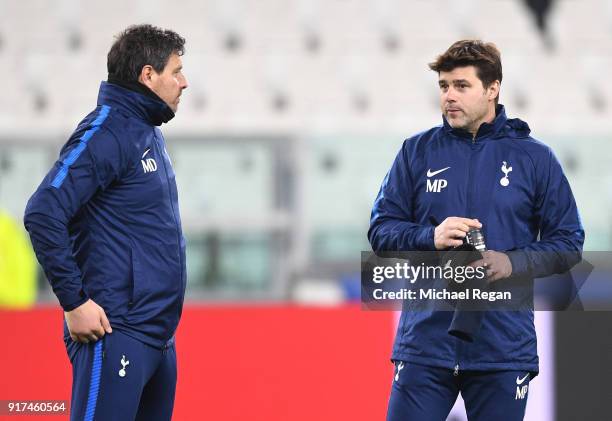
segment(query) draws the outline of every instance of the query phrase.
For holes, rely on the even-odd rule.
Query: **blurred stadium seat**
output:
[[[269,199],[279,173],[269,172],[275,165],[264,150],[242,146],[250,138],[280,137],[303,145],[293,162],[304,162],[289,184],[307,187],[296,199],[304,216],[294,241],[309,243],[289,245],[305,252],[301,259],[311,263],[324,238],[349,236],[353,241],[329,243],[324,252],[347,257],[368,246],[363,239],[371,200],[403,137],[440,122],[435,77],[426,64],[458,37],[478,37],[499,43],[505,68],[501,97],[509,112],[528,121],[537,137],[555,147],[563,142],[562,160],[568,165],[579,164],[571,174],[576,195],[582,198],[583,219],[599,234],[587,237],[587,247],[610,247],[609,199],[602,205],[591,198],[589,170],[608,174],[608,156],[598,151],[612,131],[609,83],[601,83],[602,73],[610,64],[612,13],[598,0],[555,2],[551,16],[551,31],[559,48],[548,52],[540,42],[533,20],[521,2],[508,0],[457,2],[445,0],[403,2],[392,0],[378,2],[348,1],[318,2],[266,0],[255,5],[244,1],[185,2],[178,7],[167,1],[133,2],[117,14],[113,3],[84,5],[74,0],[49,2],[2,2],[2,34],[2,80],[10,80],[0,101],[0,128],[6,140],[25,137],[47,156],[37,172],[50,165],[54,151],[81,116],[93,106],[98,83],[106,77],[105,56],[115,34],[131,23],[146,21],[175,28],[188,39],[184,65],[190,84],[175,123],[166,129],[177,165],[187,232],[202,233],[202,221],[216,221],[216,212],[248,204],[248,212],[226,218],[239,224],[255,215],[273,220],[278,210]],[[197,141],[229,136],[243,141],[230,143],[221,157],[214,143]],[[38,179],[29,177],[23,191],[32,190]],[[0,181],[0,190],[9,188],[7,174]],[[255,172],[240,172],[247,160]],[[20,218],[22,202],[14,207],[15,216]],[[209,223],[205,230],[217,230]],[[342,274],[328,274],[337,280]]]

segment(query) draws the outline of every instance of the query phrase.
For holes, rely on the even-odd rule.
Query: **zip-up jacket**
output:
[[[28,202],[25,212],[24,224],[29,233],[38,259],[63,309],[69,312],[90,298],[104,309],[112,326],[152,346],[163,347],[172,340],[181,315],[186,282],[185,247],[178,205],[178,196],[174,173],[159,126],[174,116],[172,110],[162,101],[107,82],[102,82],[96,109],[83,119],[62,149],[59,158]]]
[[[434,228],[450,216],[477,218],[483,225],[482,230],[488,249],[508,253],[512,266],[512,276],[532,279],[566,271],[581,259],[584,235],[572,191],[559,163],[549,147],[531,137],[528,125],[519,119],[507,119],[503,105],[497,105],[495,121],[482,124],[475,138],[465,131],[453,129],[444,118],[443,124],[409,138],[405,141],[383,183],[373,206],[368,237],[374,251],[434,251]],[[463,341],[447,333],[454,313],[446,311],[405,311],[401,315],[391,359],[407,361],[457,370],[527,370],[537,374],[538,361],[532,311],[485,311],[480,329],[473,343]]]

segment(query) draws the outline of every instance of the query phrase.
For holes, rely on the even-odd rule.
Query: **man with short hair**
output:
[[[473,229],[481,229],[488,249],[475,265],[486,267],[489,289],[511,288],[513,280],[526,279],[532,286],[533,279],[568,270],[581,258],[584,235],[571,189],[559,163],[548,147],[531,137],[528,125],[519,119],[507,119],[503,105],[498,104],[502,74],[500,54],[495,45],[475,40],[457,41],[429,67],[438,74],[443,124],[409,138],[404,143],[382,185],[373,207],[368,237],[374,251],[437,251],[462,246],[468,232]],[[482,312],[471,329],[472,341],[452,335],[450,328],[455,312],[430,310],[412,311],[408,308],[402,312],[393,349],[392,359],[396,364],[387,417],[389,421],[412,420],[445,420],[461,391],[469,420],[517,421],[524,418],[529,381],[538,373],[538,360],[532,310]]]
[[[185,246],[179,213],[175,176],[159,126],[175,117],[182,91],[188,86],[181,65],[185,40],[175,32],[148,25],[130,26],[118,35],[108,54],[108,82],[101,82],[97,107],[83,119],[62,149],[59,158],[27,204],[24,221],[38,259],[65,313],[64,338],[73,369],[71,420],[171,420],[177,375],[174,336],[181,315],[186,284]]]

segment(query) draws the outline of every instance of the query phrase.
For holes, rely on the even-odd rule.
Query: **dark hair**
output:
[[[130,26],[118,35],[107,56],[107,68],[109,76],[128,82],[136,82],[144,66],[150,64],[157,73],[161,73],[165,67],[170,57],[174,53],[180,56],[184,54],[185,39],[172,30],[164,29],[147,24]]]
[[[454,43],[441,55],[433,62],[428,64],[430,69],[439,73],[442,71],[449,72],[458,67],[475,66],[477,76],[482,82],[484,87],[487,88],[496,80],[501,83],[502,79],[502,71],[501,56],[499,51],[495,44],[491,43],[486,43],[480,40],[462,40]],[[497,103],[499,95],[495,102]]]

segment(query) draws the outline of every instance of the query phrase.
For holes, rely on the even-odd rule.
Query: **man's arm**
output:
[[[562,170],[561,166],[553,153],[549,151],[548,162],[536,170],[537,176],[536,216],[538,223],[540,235],[539,240],[524,247],[507,252],[509,258],[512,265],[512,274],[519,275],[524,275],[537,278],[567,271],[581,260],[585,235],[578,212],[575,200],[568,181]]]
[[[368,238],[374,252],[385,251],[399,251],[434,250],[434,227],[417,224],[413,222],[413,209],[412,205],[413,189],[413,183],[409,170],[409,163],[407,149],[407,141],[405,141],[390,170],[386,175],[372,209]]]
[[[91,199],[95,193],[105,188],[118,177],[121,168],[125,165],[118,141],[107,131],[100,128],[101,120],[98,116],[81,136],[70,141],[62,151],[59,159],[27,203],[24,219],[24,224],[29,233],[35,253],[61,305],[66,312],[70,313],[86,303],[92,302],[72,315],[86,313],[85,319],[96,319],[92,315],[94,311],[98,314],[98,325],[108,324],[102,309],[90,300],[83,288],[82,275],[73,255],[72,244],[69,236],[68,225],[77,212]],[[93,340],[92,333],[86,329],[77,333]],[[96,325],[92,332],[103,333],[99,329]],[[91,322],[84,325],[91,327]],[[71,318],[67,314],[67,322]],[[77,321],[76,326],[82,326]],[[76,317],[80,320],[84,317]]]

